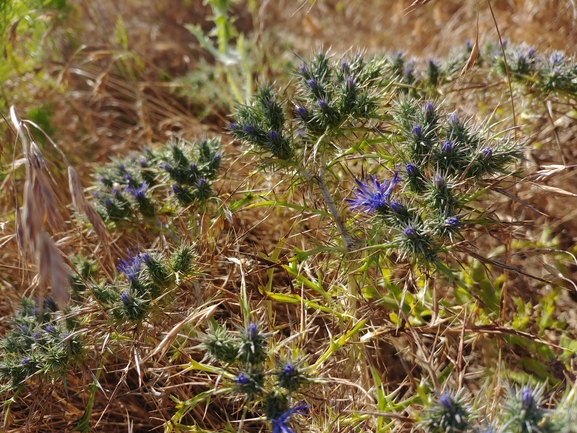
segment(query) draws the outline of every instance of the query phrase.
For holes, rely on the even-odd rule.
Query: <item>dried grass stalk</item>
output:
[[[30,145],[29,154],[29,158],[31,166],[38,172],[39,172],[46,168],[46,162],[38,145],[33,141],[32,141]]]
[[[86,202],[84,198],[84,193],[82,185],[79,177],[75,169],[71,166],[68,167],[69,189],[72,197],[72,201],[75,208],[79,213],[85,213],[85,206]]]
[[[43,211],[43,219],[44,217],[55,232],[63,231],[64,221],[58,209],[58,204],[56,198],[50,185],[49,180],[45,174],[38,171],[34,177],[34,187],[35,197],[38,200]]]
[[[24,245],[33,253],[36,251],[42,229],[42,218],[43,220],[42,209],[35,199],[34,186],[32,181],[26,180],[24,188],[24,204],[22,212],[22,221],[24,240]]]
[[[61,310],[67,305],[69,298],[68,292],[69,280],[69,274],[67,269],[61,256],[60,251],[47,233],[42,231],[39,238],[38,253],[39,284],[40,296],[42,298],[48,286],[49,279],[52,287],[52,297]]]
[[[84,190],[80,179],[75,169],[71,166],[68,166],[69,187],[75,209],[80,213],[84,213],[91,224],[92,224],[93,228],[101,242],[107,247],[109,246],[109,241],[107,229],[101,217],[84,197]]]

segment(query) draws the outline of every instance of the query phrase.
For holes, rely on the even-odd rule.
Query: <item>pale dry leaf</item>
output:
[[[462,76],[466,74],[475,64],[479,57],[479,56],[478,34],[477,37],[473,45],[471,53],[467,61],[460,74]]]
[[[411,13],[419,7],[427,4],[433,0],[414,0],[413,3],[402,11],[403,13],[404,11],[405,15]]]
[[[216,308],[221,304],[219,303],[206,308],[204,308],[191,314],[185,319],[175,325],[171,330],[156,347],[153,352],[148,355],[144,360],[145,361],[160,353],[162,357],[170,347],[170,346],[182,328],[186,325],[192,322],[201,323],[209,317],[211,317]]]

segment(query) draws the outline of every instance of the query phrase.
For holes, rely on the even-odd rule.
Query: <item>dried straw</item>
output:
[[[84,192],[81,181],[76,171],[72,166],[68,166],[69,187],[75,209],[80,213],[84,213],[89,221],[92,225],[99,239],[105,246],[107,249],[109,246],[109,241],[108,232],[102,219],[89,202],[84,198]]]
[[[69,278],[69,274],[60,253],[54,242],[46,232],[42,231],[39,238],[38,253],[39,287],[40,292],[39,296],[42,298],[48,286],[48,280],[50,280],[52,287],[52,296],[58,307],[62,309],[67,305],[69,298],[68,294]]]

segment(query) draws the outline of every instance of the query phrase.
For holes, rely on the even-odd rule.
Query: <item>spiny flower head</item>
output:
[[[145,197],[145,193],[148,187],[148,186],[147,182],[142,182],[138,188],[134,188],[132,185],[128,185],[125,189],[125,191],[132,195],[135,199],[140,200],[144,199]]]
[[[456,396],[455,398],[444,392],[440,397],[438,403],[431,407],[424,417],[422,426],[427,433],[461,433],[466,431],[470,431],[469,412],[464,404]]]
[[[125,260],[119,259],[120,264],[117,267],[118,271],[124,273],[128,279],[128,280],[133,281],[137,279],[140,272],[142,263],[144,261],[139,249],[137,254],[133,256],[128,250],[128,259]]]
[[[287,389],[289,392],[293,392],[297,391],[300,387],[307,379],[305,375],[297,368],[293,362],[290,361],[285,364],[278,370],[277,375],[278,385],[283,388]]]
[[[374,175],[369,175],[365,182],[355,179],[358,187],[353,190],[354,197],[347,200],[352,210],[362,209],[367,213],[372,213],[384,208],[389,205],[389,197],[395,186],[399,183],[400,179],[398,172],[396,172],[391,180],[385,180],[381,182]]]
[[[302,412],[309,407],[306,405],[301,405],[290,408],[278,417],[271,419],[272,425],[272,433],[295,433],[288,425],[289,420],[290,422],[290,417],[295,413]]]

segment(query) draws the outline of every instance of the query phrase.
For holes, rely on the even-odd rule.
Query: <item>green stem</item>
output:
[[[301,173],[306,180],[310,182],[315,182],[319,188],[326,203],[329,211],[339,231],[345,247],[350,250],[354,247],[354,242],[345,225],[327,186],[324,167],[319,170],[318,175],[314,175],[304,169],[300,169]]]

